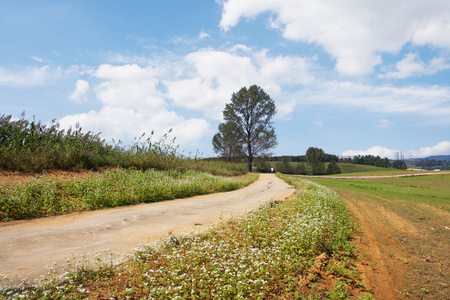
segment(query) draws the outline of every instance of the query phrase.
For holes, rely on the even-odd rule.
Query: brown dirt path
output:
[[[389,267],[386,260],[385,254],[379,244],[383,244],[390,243],[385,240],[389,239],[389,235],[386,231],[383,224],[379,222],[379,218],[374,218],[375,211],[371,209],[361,201],[349,195],[341,195],[340,196],[358,223],[360,232],[354,241],[357,248],[357,252],[361,254],[361,263],[358,268],[365,283],[371,287],[375,299],[398,299],[400,295],[395,292],[393,278],[393,274],[389,271]]]
[[[446,272],[448,241],[441,241],[434,239],[431,245],[428,240],[434,228],[420,227],[420,223],[425,221],[416,222],[398,214],[387,206],[380,205],[375,201],[370,201],[361,194],[354,194],[349,191],[337,191],[340,197],[344,202],[359,225],[360,232],[354,240],[357,248],[357,252],[361,254],[361,262],[359,269],[367,284],[372,287],[375,299],[450,299],[445,296],[446,285],[439,287],[439,282],[445,282],[443,277]],[[442,210],[438,214],[444,223],[449,220],[449,213]],[[437,273],[439,268],[444,269],[441,276]],[[428,286],[427,282],[434,282]],[[445,236],[445,231],[440,235]]]
[[[248,187],[232,192],[220,193],[176,200],[89,212],[75,213],[67,215],[26,221],[16,221],[0,224],[0,275],[11,275],[10,283],[18,284],[22,278],[26,277],[30,280],[35,280],[47,272],[43,268],[47,265],[51,266],[56,262],[58,267],[65,267],[67,258],[78,257],[89,254],[92,258],[96,251],[104,251],[111,250],[117,257],[124,253],[129,253],[140,244],[155,243],[171,233],[189,232],[201,230],[220,218],[225,218],[251,210],[266,202],[285,199],[293,194],[295,189],[273,174],[260,174],[259,179]]]

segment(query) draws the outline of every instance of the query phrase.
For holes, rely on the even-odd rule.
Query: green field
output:
[[[331,176],[354,175],[376,175],[403,174],[410,171],[392,168],[385,168],[367,165],[356,164],[346,163],[338,163],[338,165],[341,170],[341,174],[329,175],[323,175],[326,176]],[[307,163],[288,162],[286,166],[283,166],[283,163],[278,161],[267,161],[269,168],[274,168],[275,172],[279,172],[283,173],[287,166],[293,172],[286,172],[292,174],[299,174],[294,171],[299,169],[299,164],[303,164],[307,174],[311,174],[311,169]],[[329,164],[330,163],[325,163],[325,171]],[[255,164],[257,167],[259,164],[257,161]]]
[[[334,175],[336,176],[350,174],[352,175],[356,175],[352,173],[358,173],[358,175],[373,175],[378,174],[382,175],[393,174],[393,173],[397,174],[401,174],[407,172],[406,170],[392,169],[373,166],[367,165],[354,164],[344,163],[338,163],[338,165],[341,169],[341,174]]]
[[[375,238],[375,244],[371,247],[380,247],[383,257],[388,269],[392,274],[395,288],[402,292],[403,296],[425,299],[448,299],[450,278],[450,174],[439,175],[370,179],[347,179],[311,178],[310,180],[326,186],[336,191],[350,208],[352,212],[367,231],[364,235],[366,238],[372,234]]]

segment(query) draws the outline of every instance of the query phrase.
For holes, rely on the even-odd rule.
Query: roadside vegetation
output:
[[[355,252],[348,238],[356,229],[344,205],[335,192],[306,180],[280,175],[298,188],[294,198],[266,204],[249,213],[226,220],[220,220],[205,232],[172,236],[161,242],[158,247],[142,246],[129,256],[124,263],[115,266],[111,257],[97,257],[90,264],[87,259],[76,265],[76,259],[69,258],[67,268],[60,281],[54,267],[49,267],[48,277],[40,285],[34,286],[25,285],[14,289],[7,287],[7,279],[3,278],[1,295],[13,299],[25,298],[60,299],[260,299],[272,298],[285,299],[297,298],[310,299],[345,299],[349,298],[372,299],[369,289],[361,279],[354,264]]]
[[[369,243],[365,254],[370,259],[376,248],[383,254],[383,261],[377,260],[372,262],[374,267],[386,265],[394,284],[394,288],[398,293],[398,297],[418,299],[448,299],[450,280],[450,178],[450,173],[440,175],[402,177],[396,178],[358,179],[345,180],[326,178],[310,178],[310,180],[326,186],[336,191],[351,210],[364,230],[360,240],[364,243]],[[371,242],[368,237],[374,237]]]
[[[234,190],[249,184],[258,177],[254,174],[248,174],[241,178],[217,176],[207,173],[189,170],[175,170],[159,171],[152,169],[144,171],[134,170],[117,169],[98,173],[94,172],[83,178],[77,178],[65,180],[59,180],[45,175],[22,183],[0,185],[0,221],[26,219],[63,214],[78,211],[92,210],[159,201],[217,192]]]
[[[109,145],[100,138],[100,134],[95,134],[91,132],[83,133],[82,128],[78,126],[73,129],[65,130],[59,129],[59,124],[54,122],[50,125],[34,120],[29,122],[23,113],[21,119],[15,121],[12,116],[0,115],[0,170],[33,173],[38,173],[48,170],[57,169],[61,170],[84,169],[89,170],[108,167],[133,168],[144,170],[150,169],[165,170],[173,169],[202,171],[217,175],[233,176],[246,173],[245,165],[239,164],[226,163],[217,161],[186,157],[177,152],[178,148],[174,140],[168,140],[167,134],[155,141],[152,133],[148,135],[144,133],[129,146],[124,146],[120,141],[113,145]]]

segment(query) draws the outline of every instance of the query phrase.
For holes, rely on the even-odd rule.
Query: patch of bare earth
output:
[[[421,204],[411,210],[418,210],[420,215],[409,213],[401,216],[386,206],[381,205],[380,202],[349,193],[337,191],[360,226],[360,232],[354,239],[362,258],[359,268],[362,276],[373,289],[374,297],[378,299],[448,299],[448,288],[450,276],[448,264],[450,260],[449,246],[450,230],[444,223],[448,225],[450,213],[425,204]]]
[[[50,170],[42,172],[37,174],[33,173],[26,173],[7,171],[0,171],[0,184],[6,184],[8,185],[25,183],[30,181],[34,181],[42,177],[52,178],[58,180],[72,180],[78,178],[84,178],[90,175],[90,174],[102,172],[103,170],[93,171],[81,169],[66,171],[60,170]]]

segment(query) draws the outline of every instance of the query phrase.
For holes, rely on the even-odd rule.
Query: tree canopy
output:
[[[310,166],[313,175],[323,174],[324,170],[324,166],[325,154],[323,150],[319,148],[311,147],[309,147],[306,153],[306,158],[307,162]]]
[[[229,161],[234,157],[243,157],[244,153],[242,144],[235,138],[237,133],[236,134],[236,129],[234,125],[230,123],[221,123],[218,128],[219,132],[215,134],[212,141],[213,147],[214,152],[224,157]]]
[[[260,87],[256,85],[252,85],[248,89],[245,87],[241,88],[237,93],[232,93],[231,102],[227,104],[223,112],[225,123],[219,124],[219,133],[223,138],[224,128],[231,128],[230,132],[230,137],[234,144],[240,144],[248,160],[248,170],[251,171],[252,167],[253,158],[259,156],[269,155],[269,150],[277,145],[277,140],[273,124],[272,119],[276,113],[276,107],[273,99]],[[224,153],[220,150],[224,144],[224,138],[221,142],[220,137],[216,134],[213,139],[213,145],[215,153]],[[217,143],[222,144],[216,146]]]

